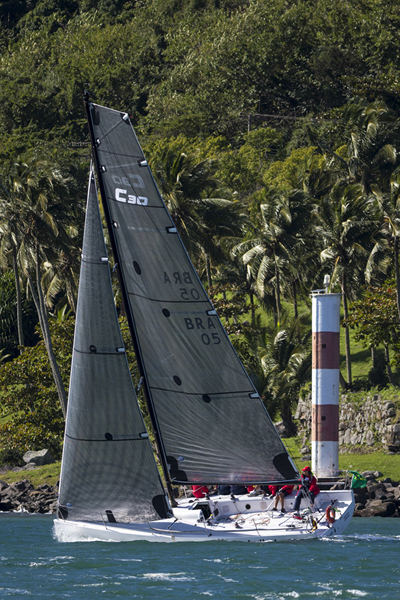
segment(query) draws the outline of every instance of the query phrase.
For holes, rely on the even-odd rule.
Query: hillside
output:
[[[293,415],[301,389],[310,382],[310,290],[320,288],[325,274],[331,275],[330,291],[342,292],[341,364],[342,386],[346,391],[399,385],[400,351],[400,275],[398,266],[400,169],[399,47],[400,7],[385,0],[347,2],[263,0],[89,0],[22,0],[0,4],[0,158],[0,444],[8,456],[20,457],[26,449],[49,447],[58,460],[61,454],[79,276],[90,146],[83,102],[84,89],[94,102],[128,112],[159,188],[192,261],[242,361],[273,420],[283,419],[293,433]],[[134,380],[140,379],[125,320],[120,319]],[[124,314],[112,252],[109,248],[117,313]],[[143,395],[139,399],[147,425],[150,420]]]

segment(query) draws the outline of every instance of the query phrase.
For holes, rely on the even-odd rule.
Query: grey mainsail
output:
[[[115,308],[106,248],[104,240],[94,176],[91,172],[89,182],[73,353],[59,496],[59,514],[60,518],[84,521],[115,520],[119,522],[142,522],[149,519],[168,516],[165,494],[154,458],[152,449],[139,408],[129,369]]]
[[[265,483],[296,479],[298,475],[251,381],[238,358],[194,269],[156,186],[127,114],[106,108],[87,101],[87,112],[100,188],[127,311],[144,380],[147,398],[165,469],[173,483]]]

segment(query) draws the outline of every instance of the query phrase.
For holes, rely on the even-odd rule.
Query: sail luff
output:
[[[135,325],[133,332],[140,352],[150,405],[153,409],[172,483],[265,483],[296,479],[298,475],[255,388],[233,348],[189,258],[158,190],[127,114],[92,103],[89,115],[92,125],[98,171],[103,188],[103,199],[108,207],[110,236],[115,237],[121,278]]]
[[[170,499],[173,503],[173,496],[171,486],[171,481],[164,448],[160,434],[160,430],[155,412],[151,400],[151,395],[146,374],[145,366],[138,341],[135,323],[124,279],[122,275],[120,264],[120,255],[118,245],[118,241],[116,238],[108,205],[106,198],[106,193],[103,181],[101,168],[97,151],[97,146],[92,124],[92,120],[90,112],[92,105],[89,98],[89,94],[85,92],[85,108],[92,148],[92,154],[98,178],[100,193],[105,217],[109,233],[110,241],[115,261],[120,288],[126,315],[131,335],[133,345],[138,367],[142,380],[142,384],[152,426],[158,450],[160,460]]]

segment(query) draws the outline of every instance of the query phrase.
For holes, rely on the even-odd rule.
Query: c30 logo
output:
[[[145,206],[148,204],[148,198],[144,196],[139,196],[129,193],[127,189],[117,187],[115,190],[115,200],[120,202]],[[138,188],[145,188],[145,184],[141,176],[136,174],[128,174],[128,177],[122,176],[113,175],[112,178],[113,182],[116,184]]]
[[[131,204],[135,204],[145,206],[148,204],[148,198],[143,196],[137,196],[132,194],[128,194],[127,190],[119,188],[115,188],[115,201]]]

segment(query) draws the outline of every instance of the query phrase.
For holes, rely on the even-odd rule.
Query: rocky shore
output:
[[[55,513],[57,504],[58,490],[56,486],[51,486],[47,484],[40,485],[35,489],[33,485],[26,479],[10,484],[0,480],[0,512],[20,512],[39,513],[43,514],[48,513]]]
[[[375,478],[375,474],[371,472],[364,472],[363,476],[367,478],[367,485],[363,488],[354,489],[355,499],[355,506],[354,517],[368,517],[372,516],[387,517],[400,517],[400,489],[399,482],[394,482],[389,477],[380,482]]]
[[[0,512],[5,512],[52,513],[56,512],[58,488],[47,484],[40,485],[36,489],[26,478],[15,483],[9,484],[0,479]],[[367,487],[354,490],[356,503],[354,517],[368,517],[372,516],[387,517],[400,517],[400,487],[398,482],[394,482],[389,479],[378,481],[373,473],[367,472],[363,474],[368,478]]]

